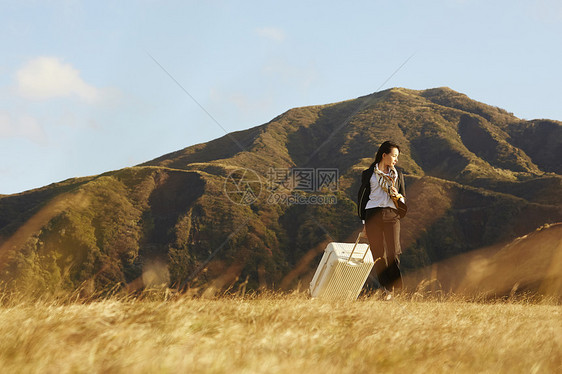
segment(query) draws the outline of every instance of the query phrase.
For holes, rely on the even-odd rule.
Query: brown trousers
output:
[[[402,288],[402,280],[399,266],[399,260],[398,256],[401,254],[400,237],[400,218],[397,211],[391,208],[372,208],[366,210],[365,223],[367,236],[373,256],[375,264],[373,269],[381,286],[389,290],[393,288]],[[384,258],[386,253],[386,262]]]

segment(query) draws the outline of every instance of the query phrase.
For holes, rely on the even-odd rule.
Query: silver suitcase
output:
[[[368,244],[360,244],[359,241],[361,235],[360,233],[355,243],[344,243],[332,242],[328,244],[318,267],[310,284],[310,293],[313,298],[317,298],[335,300],[356,300],[368,277],[374,264],[373,258]]]

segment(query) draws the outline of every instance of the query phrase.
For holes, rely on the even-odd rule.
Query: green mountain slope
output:
[[[74,179],[15,195],[0,196],[0,278],[9,286],[38,292],[81,289],[87,291],[125,287],[131,290],[158,283],[214,290],[244,284],[250,288],[307,286],[327,241],[351,241],[362,226],[354,212],[360,172],[371,163],[380,142],[391,138],[401,145],[400,165],[406,174],[409,213],[403,222],[403,266],[407,272],[485,246],[522,236],[546,223],[562,222],[560,159],[562,152],[561,122],[546,120],[522,121],[504,110],[474,101],[446,87],[420,91],[395,88],[352,100],[326,105],[291,109],[266,124],[173,152],[141,165],[88,178]],[[301,188],[310,170],[337,170],[338,184],[319,189]],[[311,199],[320,196],[331,204],[287,204],[271,198]],[[292,168],[293,172],[286,181],[278,176]]]

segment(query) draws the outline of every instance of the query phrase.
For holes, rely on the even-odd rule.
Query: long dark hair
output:
[[[387,154],[391,152],[393,148],[397,148],[400,153],[400,147],[395,143],[391,141],[384,141],[380,146],[376,154],[374,162],[372,163],[370,167],[373,167],[381,161],[383,153]]]

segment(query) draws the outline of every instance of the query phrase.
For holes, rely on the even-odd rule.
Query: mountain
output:
[[[406,273],[488,246],[509,242],[546,224],[562,221],[561,189],[562,123],[554,120],[521,120],[505,110],[477,102],[446,87],[419,91],[394,88],[343,102],[292,109],[263,125],[236,132],[159,157],[144,164],[91,177],[73,179],[18,194],[0,197],[0,277],[7,287],[30,292],[54,292],[81,289],[87,292],[120,288],[135,289],[156,284],[181,285],[210,293],[225,287],[278,288],[307,287],[323,249],[328,241],[353,241],[362,224],[355,214],[360,172],[370,164],[381,142],[391,138],[401,146],[399,165],[405,171],[409,212],[402,223],[403,267]]]

